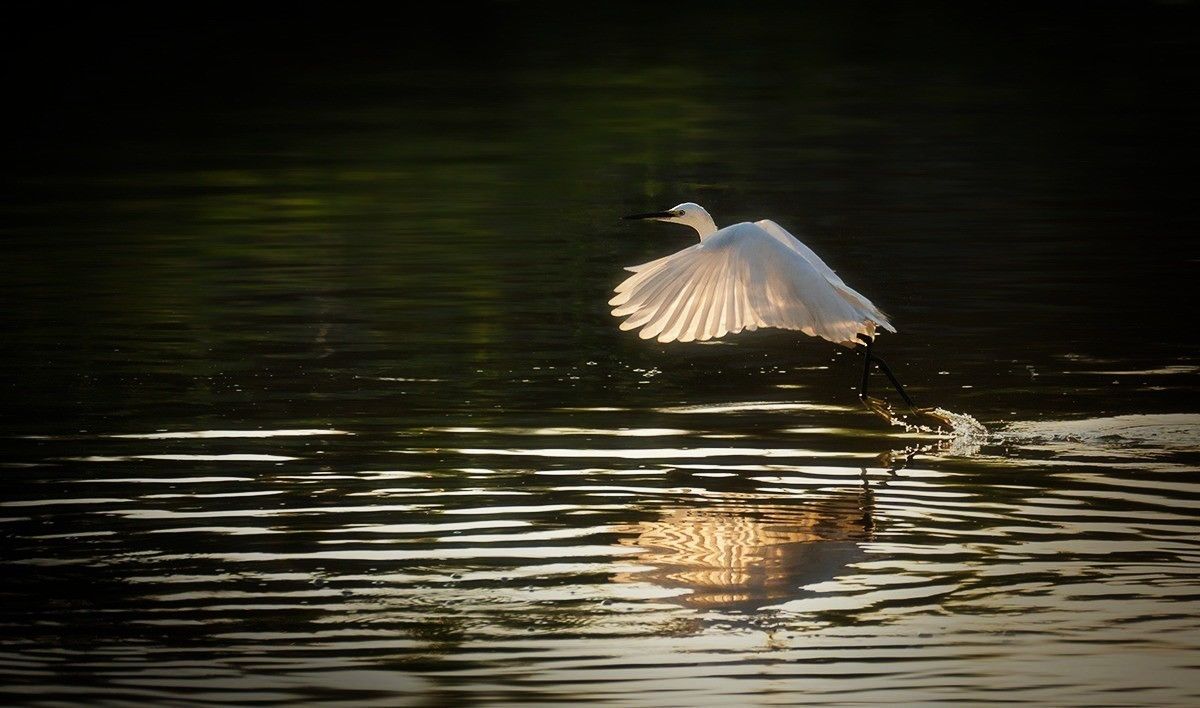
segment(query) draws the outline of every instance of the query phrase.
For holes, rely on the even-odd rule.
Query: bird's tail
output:
[[[889,332],[896,333],[896,329],[891,323],[887,315],[866,298],[844,284],[831,283],[841,296],[860,310],[866,320],[868,320]],[[874,336],[873,327],[869,335]]]

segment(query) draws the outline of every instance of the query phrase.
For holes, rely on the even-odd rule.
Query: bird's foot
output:
[[[915,418],[925,421],[926,426],[937,429],[954,430],[955,426],[953,421],[944,414],[940,409],[930,407],[912,408],[912,413]]]
[[[900,420],[896,413],[889,403],[882,399],[867,395],[862,395],[860,398],[866,408],[890,424],[894,424]]]
[[[953,430],[954,426],[953,422],[936,408],[930,407],[915,407],[906,412],[898,412],[885,400],[868,395],[860,397],[865,407],[890,424],[908,427],[926,428],[936,430],[940,429]]]

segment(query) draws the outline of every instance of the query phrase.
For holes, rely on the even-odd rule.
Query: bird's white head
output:
[[[696,230],[702,241],[718,230],[712,217],[703,207],[691,202],[685,202],[665,211],[636,214],[625,216],[624,219],[651,220],[684,224]]]

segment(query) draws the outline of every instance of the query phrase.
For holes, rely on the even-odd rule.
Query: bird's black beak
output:
[[[669,211],[664,211],[660,212],[655,212],[627,215],[621,218],[627,220],[638,220],[662,218],[673,218],[675,214]]]

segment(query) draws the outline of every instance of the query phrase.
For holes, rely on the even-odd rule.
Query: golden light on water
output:
[[[794,597],[799,587],[834,577],[855,561],[866,557],[856,543],[870,539],[874,525],[871,492],[861,491],[797,501],[792,504],[740,504],[730,501],[670,510],[653,520],[618,529],[628,535],[620,543],[646,551],[637,561],[651,567],[648,571],[616,575],[617,581],[650,584],[680,592],[673,599],[689,607],[752,610]]]

